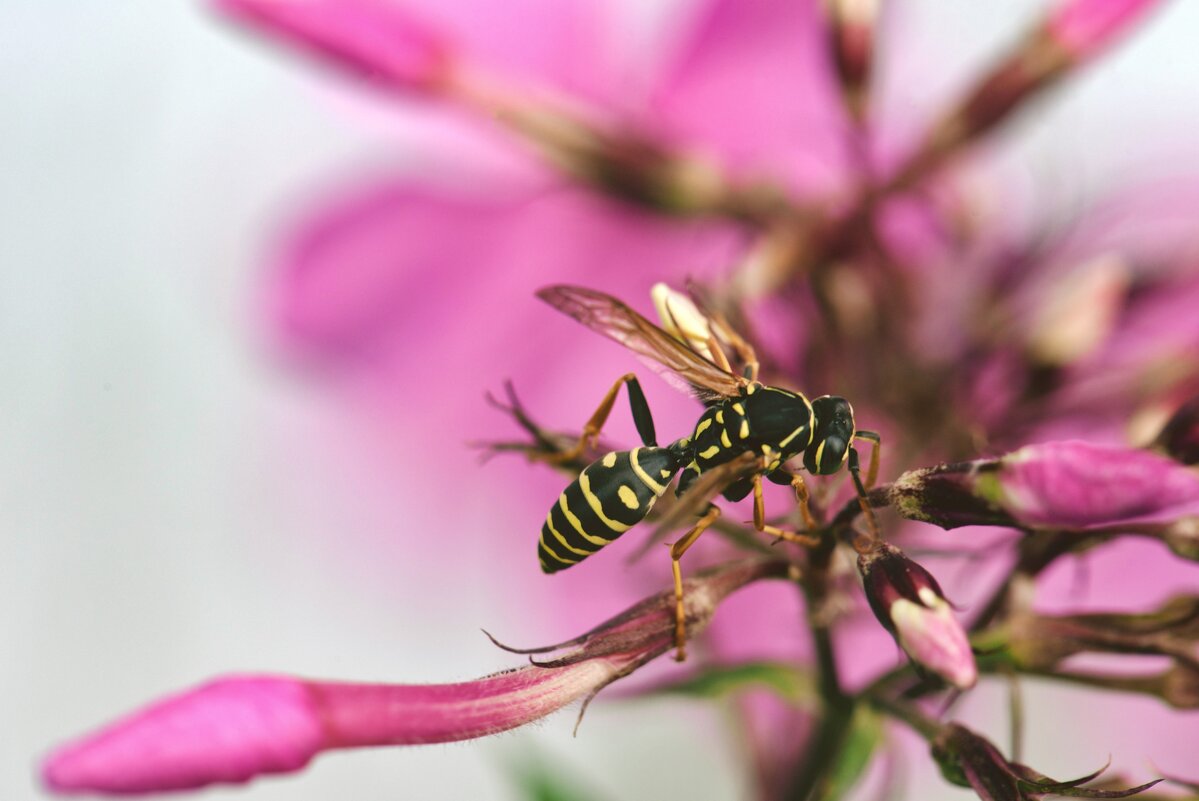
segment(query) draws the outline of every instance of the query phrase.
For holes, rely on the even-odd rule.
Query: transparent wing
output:
[[[557,285],[544,288],[537,292],[538,297],[590,328],[614,340],[632,351],[669,383],[704,400],[738,396],[744,380],[693,352],[676,339],[619,300],[600,292],[580,287]]]

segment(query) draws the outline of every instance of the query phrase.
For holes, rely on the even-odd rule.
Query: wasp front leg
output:
[[[683,662],[686,657],[685,644],[686,640],[684,595],[680,563],[681,558],[684,554],[706,529],[716,522],[721,513],[719,507],[710,504],[708,510],[691,530],[671,546],[672,570],[676,603],[676,627],[675,631],[676,661]]]
[[[594,413],[584,426],[583,430],[577,442],[569,449],[552,454],[539,455],[535,457],[551,463],[559,463],[568,462],[581,456],[588,448],[596,445],[599,435],[611,412],[621,386],[627,384],[631,412],[635,425],[644,445],[649,446],[656,446],[656,432],[649,407],[635,374],[629,373],[618,379],[605,396]]]
[[[864,486],[866,490],[872,489],[877,480],[880,465],[881,437],[877,432],[862,430],[855,432],[854,439],[862,439],[870,442],[872,446],[871,455]]]
[[[762,486],[762,477],[760,473],[753,477],[754,518],[753,522],[756,530],[773,536],[780,540],[797,543],[806,547],[815,547],[821,540],[812,536],[782,529],[766,524]],[[808,505],[808,493],[802,476],[794,473],[791,483],[798,499],[805,526],[809,530],[813,530],[816,526]]]

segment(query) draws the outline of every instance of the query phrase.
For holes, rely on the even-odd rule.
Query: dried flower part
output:
[[[830,24],[830,37],[834,61],[848,108],[855,120],[861,121],[866,115],[866,91],[873,63],[875,30],[879,9],[878,0],[826,0],[825,5]]]
[[[877,619],[894,637],[913,662],[939,676],[955,687],[966,690],[977,682],[977,670],[973,654],[965,632],[956,619],[935,578],[921,566],[904,555],[897,547],[881,542],[875,549],[859,556],[858,564],[868,601]]]
[[[1045,24],[1045,28],[1053,39],[1076,59],[1085,58],[1103,49],[1116,37],[1125,32],[1145,14],[1159,4],[1160,0],[1067,0],[1057,5],[1051,12]]]
[[[1195,397],[1183,404],[1170,418],[1154,441],[1154,447],[1184,464],[1190,465],[1199,464],[1199,397]]]
[[[1104,769],[1073,780],[1058,782],[1022,764],[1008,761],[990,741],[956,722],[944,726],[932,742],[932,753],[947,781],[972,788],[983,801],[1030,801],[1044,794],[1091,798],[1122,798],[1132,796],[1158,784],[1161,780],[1155,780],[1135,787],[1122,790],[1089,789],[1081,786],[1099,777]]]
[[[970,524],[1016,526],[1032,529],[1078,530],[1171,521],[1199,513],[1199,477],[1178,463],[1145,450],[1072,441],[1033,444],[998,459],[976,461],[910,471],[902,475],[886,492],[902,515],[949,528]]]
[[[673,647],[675,599],[672,591],[652,596],[569,643],[520,653],[546,653],[568,647],[569,651],[555,659],[461,683],[436,685],[354,684],[272,676],[235,676],[222,678],[158,702],[55,750],[41,769],[46,786],[58,792],[91,791],[129,793],[195,788],[216,783],[241,783],[259,775],[297,771],[320,752],[338,748],[447,742],[481,737],[508,730],[543,717],[579,699],[590,700],[599,690]],[[703,630],[723,597],[755,579],[788,575],[789,565],[778,560],[749,560],[728,565],[684,582],[689,636]]]
[[[449,76],[450,60],[447,46],[437,34],[410,10],[383,0],[214,0],[220,10],[269,34],[280,37],[314,52],[336,65],[385,88],[411,92],[427,92],[443,86]]]

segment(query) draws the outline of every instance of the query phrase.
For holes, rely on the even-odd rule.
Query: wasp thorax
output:
[[[837,472],[845,462],[852,442],[855,429],[852,406],[844,398],[833,396],[823,396],[813,400],[812,404],[815,420],[815,430],[811,442],[804,452],[804,468],[814,474],[831,474]]]
[[[746,404],[746,414],[750,428],[757,439],[781,452],[783,460],[802,451],[810,442],[812,423],[811,405],[803,396],[780,388],[756,385],[755,391],[749,395]]]

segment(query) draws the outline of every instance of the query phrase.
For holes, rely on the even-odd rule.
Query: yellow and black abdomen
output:
[[[641,447],[630,451],[612,452],[588,466],[563,492],[547,516],[538,546],[538,555],[543,572],[553,573],[576,564],[618,537],[645,517],[681,467],[675,455],[667,448]]]

